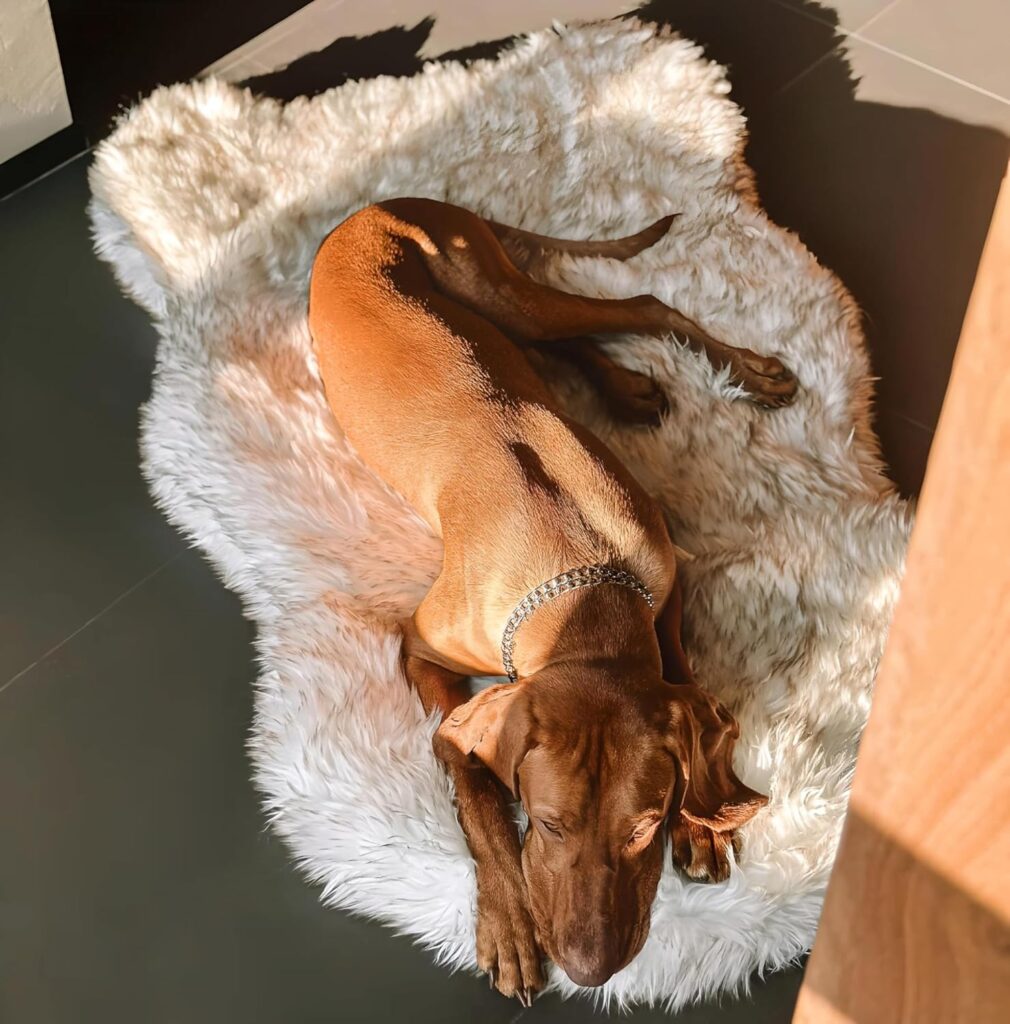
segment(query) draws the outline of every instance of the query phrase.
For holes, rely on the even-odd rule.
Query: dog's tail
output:
[[[598,257],[625,260],[634,256],[653,245],[667,233],[678,214],[671,214],[657,221],[638,233],[621,238],[595,241],[558,239],[489,221],[488,225],[508,252],[518,267],[524,268],[532,262],[552,253],[560,252],[578,256]]]

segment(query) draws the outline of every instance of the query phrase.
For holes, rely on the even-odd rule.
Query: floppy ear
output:
[[[671,685],[672,694],[668,746],[680,766],[681,776],[671,812],[670,827],[674,859],[694,878],[720,881],[729,876],[729,849],[735,830],[751,819],[769,799],[743,784],[733,772],[732,755],[740,731],[735,719],[718,701],[694,684]]]
[[[519,683],[510,683],[492,686],[475,694],[470,700],[453,710],[443,721],[436,732],[434,748],[437,756],[447,764],[475,758],[489,769],[514,795],[518,794],[518,768],[528,749],[530,732],[527,699]]]

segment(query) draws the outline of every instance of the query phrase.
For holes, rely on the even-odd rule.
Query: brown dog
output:
[[[365,208],[334,229],[316,255],[310,290],[310,324],[330,406],[349,439],[377,474],[406,497],[444,540],[444,568],[404,629],[404,669],[427,711],[443,712],[434,747],[455,783],[459,818],[477,865],[477,961],[501,991],[525,1001],[542,985],[541,948],[580,985],[599,985],[631,960],[644,943],[661,867],[661,823],[668,820],[674,859],[693,879],[724,880],[734,833],[766,801],[732,774],[732,749],[739,730],[730,715],[695,685],[680,647],[674,552],[659,508],[603,443],[561,413],[521,346],[601,332],[681,334],[719,364],[728,364],[755,401],[772,407],[790,401],[797,382],[778,360],[724,345],[651,295],[607,301],[571,295],[536,283],[519,269],[549,249],[624,259],[653,243],[668,230],[671,217],[632,237],[611,242],[561,242],[487,222],[467,211],[431,200],[399,199]],[[653,419],[663,408],[662,396],[647,378],[619,367],[583,341],[591,372],[618,416]],[[582,587],[559,582],[520,627],[512,613],[523,597],[561,573],[584,567]],[[514,651],[514,681],[469,696],[467,676],[503,673]],[[653,610],[666,607],[664,637],[674,683],[664,681]],[[521,846],[505,792],[520,798],[531,822]]]

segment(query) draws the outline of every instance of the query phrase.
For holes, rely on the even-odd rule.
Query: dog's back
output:
[[[674,556],[659,508],[602,442],[563,415],[522,351],[488,319],[433,287],[432,264],[439,275],[466,274],[469,267],[451,249],[466,247],[467,237],[451,230],[436,232],[402,215],[411,209],[382,205],[361,210],[330,233],[318,252],[311,279],[309,319],[328,400],[336,418],[365,462],[414,506],[446,542],[442,584],[453,589],[452,605],[477,592],[504,603],[569,566],[609,561],[634,571],[663,600],[673,580]],[[456,616],[453,636],[468,649],[492,649],[490,636],[464,643],[465,624]],[[474,610],[480,632],[502,615],[497,605]]]
[[[309,321],[329,403],[336,418],[364,460],[389,484],[404,494],[437,531],[441,532],[440,496],[449,489],[479,492],[482,483],[514,487],[519,481],[508,477],[515,461],[506,456],[524,404],[551,405],[551,398],[521,352],[483,318],[434,292],[416,248],[435,246],[422,230],[373,205],[352,216],[329,235],[316,256],[310,286]]]

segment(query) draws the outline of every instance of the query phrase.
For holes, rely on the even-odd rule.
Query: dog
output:
[[[332,231],[316,253],[309,290],[309,324],[329,406],[364,462],[407,499],[444,541],[444,566],[430,590],[403,626],[403,671],[427,712],[443,715],[432,744],[455,786],[458,816],[477,869],[476,961],[500,992],[528,1004],[544,982],[543,952],[581,986],[600,986],[642,949],[661,870],[665,822],[675,862],[693,879],[719,881],[728,877],[736,831],[767,802],[732,773],[732,752],[739,730],[730,713],[696,684],[680,644],[680,604],[675,552],[659,507],[601,440],[563,414],[544,382],[535,345],[561,346],[592,376],[615,416],[652,423],[665,412],[665,398],[650,378],[618,366],[586,338],[594,333],[679,334],[719,366],[728,366],[753,401],[773,409],[792,401],[798,382],[778,359],[722,344],[691,320],[649,294],[614,300],[575,296],[538,283],[525,272],[552,253],[627,260],[659,240],[671,227],[671,216],[628,238],[593,242],[552,239],[489,221],[458,207],[427,199],[399,198],[360,209]],[[468,676],[509,675],[510,681],[470,695]],[[510,810],[510,798],[520,799],[530,822],[521,841]]]

